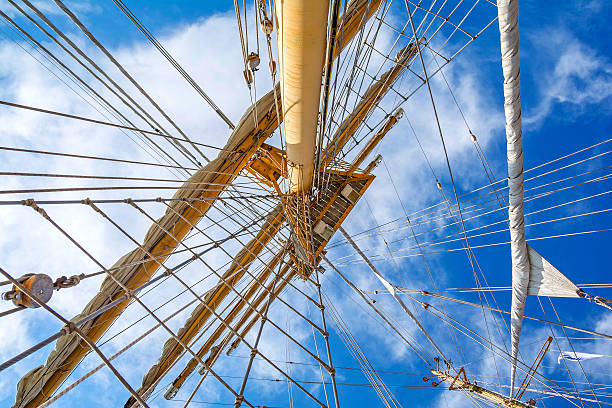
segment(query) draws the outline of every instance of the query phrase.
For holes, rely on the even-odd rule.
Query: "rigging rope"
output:
[[[130,20],[149,40],[171,64],[187,81],[221,118],[229,127],[232,130],[236,127],[231,121],[221,110],[215,103],[203,90],[198,84],[182,67],[144,25],[121,0],[112,0]]]
[[[191,144],[198,153],[208,162],[210,161],[200,150],[197,146],[193,144],[187,136],[178,126],[166,113],[149,95],[138,83],[112,55],[83,24],[74,13],[73,14],[61,0],[53,0],[58,6],[83,32],[107,57],[136,88],[179,133],[184,138],[190,141]],[[179,142],[176,140],[176,144],[184,151],[190,155],[192,154]]]
[[[101,107],[117,119],[134,127],[136,127],[131,121],[72,70],[63,63],[50,51],[39,42],[37,41],[20,26],[0,10],[0,16],[24,39],[31,42],[35,48],[42,56],[59,69],[70,79],[93,99],[97,100]],[[165,152],[152,140],[145,134],[134,133],[142,141],[155,153],[161,158],[169,163],[171,161],[180,167],[180,164]],[[78,96],[83,99],[97,111],[105,117],[100,111],[50,69],[17,42],[15,41],[21,48],[35,59],[46,69],[72,90]],[[121,131],[127,136],[136,144],[140,147],[145,149],[140,145],[126,133]],[[151,152],[146,152],[153,157]],[[150,146],[147,141],[151,144]],[[184,171],[189,174],[186,170]]]
[[[21,0],[55,32],[97,71],[105,78],[126,98],[131,102],[129,103],[122,97],[110,86],[97,75],[76,56],[63,45],[50,33],[11,0],[8,1],[16,8],[44,33],[50,38],[108,89],[136,114],[154,129],[160,128],[167,135],[167,131],[119,85],[101,68],[90,58],[71,40],[56,26],[46,17],[44,13],[27,0]],[[178,150],[183,155],[194,164],[198,164],[197,159],[177,141],[172,142]],[[147,139],[152,143],[161,151],[165,153],[160,147],[148,138]],[[50,54],[53,59],[59,61],[53,54]],[[74,77],[77,74],[72,73]],[[166,153],[169,158],[171,157]]]
[[[37,112],[79,120],[102,125],[128,130],[134,131],[146,134],[165,138],[171,140],[188,142],[198,146],[200,146],[221,151],[226,151],[225,149],[215,146],[203,143],[190,141],[190,140],[160,133],[159,131],[149,131],[137,128],[103,121],[76,115],[30,106],[2,100],[0,100],[0,104],[3,105]]]

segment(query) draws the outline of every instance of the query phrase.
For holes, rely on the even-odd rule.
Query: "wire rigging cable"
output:
[[[126,123],[131,127],[136,128],[134,124],[114,106],[94,89],[85,81],[55,56],[52,52],[37,41],[17,23],[0,10],[0,15],[20,37],[27,41],[31,42],[36,50],[48,61],[79,87],[83,91],[99,103],[101,107],[121,122]],[[156,154],[166,162],[174,162],[178,167],[182,168],[176,160],[165,152],[152,140],[145,134],[139,132],[134,134]],[[54,72],[50,68],[45,65],[17,42],[13,40],[26,52],[34,58],[50,72],[97,111],[106,117],[99,109],[92,105],[90,101],[86,99]],[[141,148],[144,148],[125,132],[121,131]],[[146,150],[148,154],[155,158],[152,153]],[[184,168],[186,174],[190,174]]]
[[[232,130],[236,127],[231,121],[221,110],[215,103],[203,90],[198,84],[182,67],[163,46],[155,37],[121,0],[112,0],[138,29],[139,29],[170,63],[188,82],[223,120]]]
[[[97,39],[85,26],[71,10],[60,0],[54,0],[58,6],[83,32],[107,57],[136,88],[179,133],[185,139],[190,140],[184,132],[178,126],[166,113],[124,68],[102,44]],[[199,148],[190,141],[190,143],[194,148],[206,161],[210,161],[200,150]],[[185,152],[191,155],[191,153],[179,142],[175,140],[175,144],[181,148]]]
[[[27,0],[21,0],[58,35],[90,65],[108,81],[110,85],[99,76],[75,55],[65,47],[62,43],[30,16],[12,0],[9,0],[14,7],[52,40],[96,79],[101,83],[123,103],[127,106],[138,116],[150,125],[152,129],[160,130],[167,134],[164,128],[114,80],[79,47],[54,24],[48,19],[46,15],[33,4]],[[171,144],[188,159],[197,165],[198,163],[194,156],[188,151],[177,141],[171,139]],[[159,150],[167,156],[172,159],[162,148],[145,135],[145,137]],[[136,126],[120,114],[132,127]],[[56,56],[51,53],[49,55],[55,60],[59,62]],[[37,45],[48,53],[45,48],[36,42]],[[72,71],[66,68],[73,76],[77,77]],[[87,87],[93,91],[89,85],[84,83]],[[101,98],[96,91],[95,93],[100,98]],[[118,90],[122,95],[117,94]]]

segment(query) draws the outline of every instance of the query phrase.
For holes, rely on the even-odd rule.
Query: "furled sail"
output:
[[[329,8],[329,0],[293,0],[275,2],[277,23],[278,24],[277,37],[281,76],[281,89],[287,157],[289,169],[290,186],[293,193],[307,191],[311,187],[313,175],[321,82],[321,75],[324,63],[325,54],[327,19]]]
[[[511,330],[511,395],[513,391],[519,340],[528,288],[530,267],[525,235],[524,210],[524,187],[520,85],[518,14],[518,0],[498,0],[498,17],[500,33],[501,52],[504,81],[504,106],[506,125],[508,178],[509,192],[509,223],[511,247],[512,275]]]

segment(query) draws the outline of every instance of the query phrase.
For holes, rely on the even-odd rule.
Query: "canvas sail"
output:
[[[529,282],[527,290],[528,295],[561,297],[580,297],[580,288],[577,286],[562,273],[536,251],[531,246],[527,245],[530,267],[529,278]]]
[[[508,177],[509,193],[509,223],[511,247],[512,273],[511,330],[511,394],[513,390],[519,340],[529,282],[529,260],[525,236],[524,207],[523,199],[524,195],[524,185],[520,88],[519,44],[518,19],[518,0],[499,0],[498,5],[498,15],[504,83],[504,106],[506,125]]]

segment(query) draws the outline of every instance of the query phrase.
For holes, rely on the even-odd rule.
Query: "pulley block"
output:
[[[41,301],[41,302],[46,303],[51,299],[54,288],[53,280],[47,274],[26,274],[17,279],[27,290]],[[22,291],[19,287],[13,285],[12,290],[1,295],[4,300],[10,300],[17,306],[32,308],[37,308],[41,306],[26,293]]]

